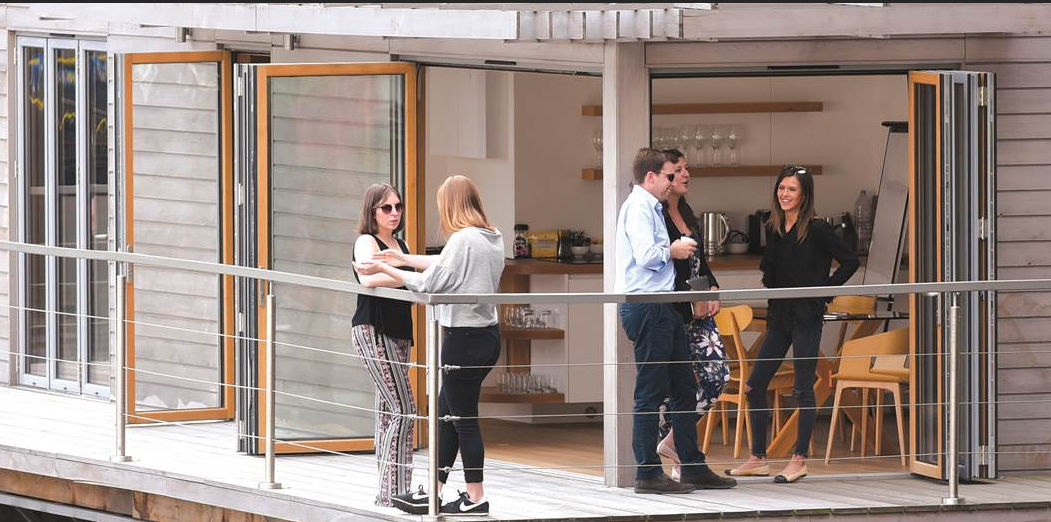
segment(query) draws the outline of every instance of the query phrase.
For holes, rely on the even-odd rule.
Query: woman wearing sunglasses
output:
[[[392,506],[392,497],[403,494],[409,489],[412,469],[414,421],[417,411],[409,379],[407,361],[413,338],[411,303],[359,294],[355,313],[352,320],[352,344],[376,385],[377,409],[375,446],[379,473],[380,488],[375,503],[381,506]],[[409,251],[408,246],[394,235],[403,229],[403,205],[396,189],[388,184],[374,184],[366,190],[357,231],[360,235],[355,243],[353,254],[354,260],[370,260],[378,253],[390,249],[407,255]],[[360,283],[369,287],[404,287],[401,282],[383,274],[366,274],[357,272]],[[401,270],[413,270],[410,266]]]
[[[482,382],[499,358],[500,342],[497,308],[489,304],[438,305],[438,321],[443,328],[441,365],[458,367],[444,372],[439,398],[439,416],[453,415],[459,420],[439,422],[439,481],[444,485],[448,478],[447,468],[453,465],[458,453],[462,457],[467,492],[441,507],[441,513],[461,515],[487,515],[490,508],[483,487],[484,448],[478,420],[478,406]],[[391,250],[379,251],[371,262],[355,263],[355,267],[361,274],[383,274],[415,291],[429,293],[489,294],[497,292],[504,267],[504,252],[502,236],[486,217],[478,190],[471,180],[463,176],[453,176],[446,179],[437,191],[437,201],[441,231],[449,239],[439,256],[408,255]],[[420,491],[395,499],[397,507],[412,514],[425,514],[430,499],[421,486]],[[421,269],[423,273],[405,272],[394,267],[406,265]]]
[[[720,301],[706,301],[673,303],[675,310],[682,316],[695,378],[698,384],[696,410],[699,418],[707,413],[716,402],[730,379],[723,344],[714,320],[720,308]],[[675,174],[663,211],[670,242],[687,236],[701,245],[702,241],[700,226],[692,208],[685,199],[690,187],[690,176],[684,155],[675,148],[663,151],[675,166]],[[703,249],[697,249],[689,258],[675,260],[675,291],[706,290],[718,290],[718,283],[706,261]],[[679,480],[681,471],[674,441],[674,434],[668,412],[673,410],[670,396],[661,405],[658,454],[676,463],[671,472],[671,479]],[[730,488],[737,484],[735,480],[708,474],[705,487],[711,489]],[[691,285],[700,285],[697,289]]]
[[[769,476],[769,467],[766,461],[766,437],[770,414],[767,404],[767,387],[784,360],[790,345],[793,349],[794,379],[794,395],[797,399],[799,416],[797,437],[794,452],[789,463],[774,479],[779,483],[791,483],[807,475],[806,460],[816,415],[814,387],[823,323],[824,308],[829,299],[817,298],[771,299],[768,305],[766,337],[745,388],[750,410],[751,434],[751,457],[745,464],[726,472],[734,476]],[[858,257],[834,234],[830,225],[815,217],[815,199],[813,177],[804,167],[790,166],[783,169],[776,182],[771,205],[771,217],[767,234],[768,242],[760,267],[763,273],[763,285],[768,288],[780,288],[843,285],[859,267]],[[833,274],[829,275],[832,259],[836,259],[840,265]]]

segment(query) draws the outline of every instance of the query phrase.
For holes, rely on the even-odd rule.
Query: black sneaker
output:
[[[416,492],[411,491],[391,498],[393,506],[401,510],[410,514],[421,515],[425,515],[428,513],[429,501],[429,495],[424,490],[421,484]]]
[[[737,481],[729,477],[722,477],[716,474],[708,466],[697,466],[692,468],[684,467],[680,481],[692,485],[697,489],[731,489],[737,485]]]
[[[466,492],[459,492],[459,499],[445,504],[441,506],[440,513],[455,516],[487,516],[489,513],[489,502],[484,498],[477,502],[472,502]]]

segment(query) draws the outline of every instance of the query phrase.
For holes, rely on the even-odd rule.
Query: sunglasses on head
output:
[[[381,210],[384,214],[389,214],[395,211],[399,212],[403,211],[404,207],[403,203],[399,203],[393,204],[388,204],[380,205],[374,208]]]
[[[804,174],[808,174],[808,170],[804,167],[796,166],[787,166],[783,169],[782,173],[787,175]]]

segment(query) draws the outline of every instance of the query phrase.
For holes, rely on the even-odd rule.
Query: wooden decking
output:
[[[263,477],[263,460],[235,452],[235,424],[231,422],[128,428],[128,452],[135,460],[127,465],[108,462],[113,450],[113,407],[108,403],[12,388],[0,388],[0,468],[145,492],[289,520],[315,521],[354,520],[415,520],[397,510],[373,506],[376,476],[373,454],[288,456],[277,459],[277,478],[287,489],[266,492],[255,487]],[[898,475],[872,475],[864,479],[831,476],[811,479],[792,485],[774,485],[767,480],[744,482],[737,489],[670,496],[637,495],[627,489],[606,488],[596,476],[557,470],[529,470],[523,465],[491,459],[487,462],[486,485],[495,520],[642,520],[658,518],[664,520],[732,517],[740,519],[783,520],[813,520],[814,516],[866,520],[898,520],[912,513],[947,520],[959,515],[968,520],[1051,520],[1051,475],[1014,475],[985,485],[962,485],[961,492],[970,504],[961,510],[944,510],[938,506],[947,489],[943,484]],[[449,490],[463,489],[460,474],[455,472]],[[421,465],[416,471],[416,483],[424,480],[426,469]],[[426,463],[425,451],[416,455],[419,464]]]

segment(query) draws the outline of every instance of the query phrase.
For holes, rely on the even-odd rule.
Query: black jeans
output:
[[[466,483],[479,483],[483,482],[484,448],[480,427],[477,419],[480,391],[483,381],[497,361],[500,353],[500,337],[498,324],[488,327],[467,327],[443,328],[441,363],[445,365],[480,367],[449,370],[444,373],[438,400],[438,416],[452,415],[463,418],[453,421],[439,421],[439,467],[444,468],[450,467],[455,463],[457,452],[461,455]],[[446,483],[449,475],[447,471],[439,470],[439,481]]]
[[[666,396],[670,396],[672,412],[670,416],[674,431],[674,442],[680,461],[684,464],[704,464],[705,458],[698,448],[696,425],[698,416],[696,410],[697,382],[693,373],[689,349],[681,316],[671,304],[653,303],[628,303],[620,305],[620,318],[626,334],[633,343],[637,373],[634,393],[633,452],[638,466],[635,478],[642,480],[656,478],[662,474],[661,461],[656,451],[658,439],[659,407]],[[683,475],[699,473],[703,466],[688,466],[683,468]],[[678,364],[642,364],[642,363],[670,363]]]
[[[767,387],[781,365],[791,344],[793,348],[794,380],[794,394],[798,402],[799,410],[798,435],[794,453],[806,457],[808,452],[816,416],[815,399],[813,387],[816,377],[817,357],[819,353],[822,325],[793,325],[790,330],[774,323],[768,323],[767,333],[756,362],[747,381],[750,390],[746,393],[750,409],[749,413],[752,431],[751,451],[754,456],[765,457],[767,448],[767,432],[770,416],[767,399]]]

